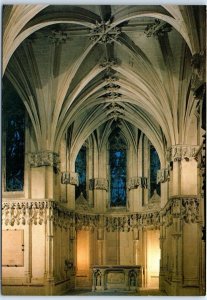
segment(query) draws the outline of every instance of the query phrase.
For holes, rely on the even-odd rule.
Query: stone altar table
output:
[[[137,291],[142,285],[143,279],[142,281],[143,275],[143,267],[138,265],[134,266],[118,265],[104,265],[95,265],[97,266],[93,266],[93,282],[92,291],[116,290],[130,291]]]

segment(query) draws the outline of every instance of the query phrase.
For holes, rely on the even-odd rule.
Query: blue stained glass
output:
[[[110,150],[110,181],[111,201],[111,205],[112,207],[119,206],[126,206],[126,149],[116,150],[112,149],[114,150]]]
[[[24,157],[25,135],[25,121],[24,110],[18,110],[17,115],[16,113],[10,114],[7,118],[6,142],[6,191],[22,191],[24,187]]]
[[[161,195],[160,190],[160,182],[158,185],[156,181],[157,179],[157,172],[160,168],[160,162],[159,157],[157,153],[157,152],[153,146],[151,146],[150,149],[150,197],[154,196],[153,195],[155,189],[156,190],[158,195]]]
[[[75,191],[75,197],[77,198],[80,196],[81,192],[86,199],[87,194],[86,196],[86,147],[84,146],[83,145],[79,152],[76,159],[75,164],[75,173],[76,171],[79,175],[79,186],[76,186]]]

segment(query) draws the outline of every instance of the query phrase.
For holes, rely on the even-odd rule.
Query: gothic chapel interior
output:
[[[2,65],[2,289],[3,295],[62,295],[85,289],[96,293],[122,290],[135,293],[145,289],[156,289],[168,295],[205,295],[205,255],[205,168],[206,126],[205,122],[206,6],[148,5],[52,5],[28,4],[24,5],[3,5],[2,10],[2,36],[3,40]]]

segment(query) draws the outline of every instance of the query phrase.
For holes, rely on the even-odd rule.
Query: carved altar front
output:
[[[94,266],[93,269],[93,282],[92,291],[96,291],[113,290],[137,291],[142,285],[143,279],[142,281],[143,273],[143,267],[141,266],[123,266],[119,265],[113,266],[106,265],[104,266]]]

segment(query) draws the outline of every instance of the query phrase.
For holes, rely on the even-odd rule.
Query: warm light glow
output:
[[[78,231],[77,234],[77,271],[88,271],[89,267],[89,232],[87,231]]]
[[[159,286],[159,279],[160,259],[160,242],[159,240],[160,234],[158,230],[151,230],[147,232],[147,283],[148,287],[158,288]]]

